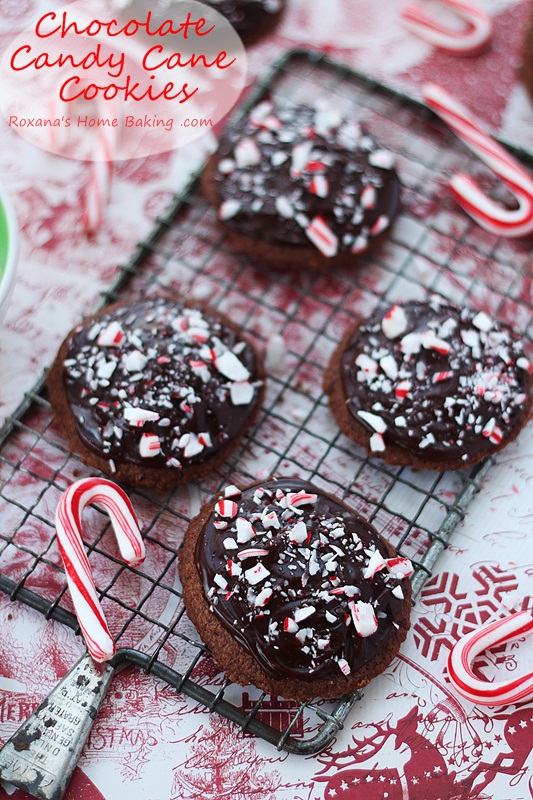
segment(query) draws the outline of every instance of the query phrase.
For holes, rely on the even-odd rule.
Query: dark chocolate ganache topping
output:
[[[240,34],[245,36],[255,34],[264,26],[270,24],[272,17],[281,12],[285,4],[285,0],[201,0],[206,4],[223,15]]]
[[[293,478],[281,478],[254,486],[242,492],[232,485],[216,504],[197,541],[196,563],[212,612],[269,675],[311,681],[316,678],[354,673],[387,647],[387,640],[410,599],[406,587],[406,577],[413,569],[406,558],[392,558],[384,542],[370,525],[340,502],[314,488],[312,484]]]
[[[360,253],[367,249],[372,240],[389,227],[399,208],[400,186],[391,152],[382,149],[353,119],[346,119],[329,106],[275,108],[271,102],[265,101],[254,108],[247,117],[225,132],[219,145],[217,171],[220,219],[234,231],[275,244],[316,247],[327,259],[341,253]]]
[[[378,452],[385,450],[388,445],[395,445],[428,461],[466,461],[481,453],[489,453],[526,419],[531,403],[531,366],[523,351],[523,345],[508,328],[500,327],[483,311],[477,312],[448,305],[437,297],[428,302],[411,302],[390,307],[385,314],[377,313],[356,329],[344,352],[342,360],[342,380],[348,408],[357,421],[369,430],[371,449]]]
[[[156,297],[117,307],[78,327],[71,336],[64,362],[64,385],[79,435],[86,446],[99,456],[109,460],[112,472],[115,460],[154,467],[181,469],[189,464],[202,462],[222,447],[227,440],[239,434],[256,405],[258,398],[257,364],[252,348],[245,342],[212,311],[188,306],[169,298]]]

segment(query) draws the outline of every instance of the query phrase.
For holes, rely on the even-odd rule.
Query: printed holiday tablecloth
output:
[[[533,797],[533,703],[490,710],[463,700],[451,688],[446,675],[446,659],[453,642],[472,629],[513,609],[533,609],[531,544],[533,464],[533,429],[530,425],[502,455],[453,538],[414,610],[411,631],[400,655],[383,675],[372,682],[333,745],[319,756],[302,758],[279,753],[154,679],[130,668],[115,678],[68,791],[68,799],[111,800],[126,792],[136,800],[218,800],[224,796],[236,800],[349,800],[356,797],[396,800],[521,800]],[[81,231],[79,206],[88,168],[82,163],[59,158],[29,146],[1,121],[0,169],[4,183],[12,196],[21,227],[21,257],[14,294],[0,336],[0,417],[7,417],[51,360],[62,337],[88,311],[145,234],[213,142],[208,137],[183,151],[117,164],[103,229],[89,240]],[[402,0],[378,3],[360,0],[288,0],[288,9],[279,28],[249,50],[250,83],[286,50],[299,45],[326,52],[333,58],[416,96],[423,81],[439,81],[506,139],[533,151],[533,109],[517,76],[522,36],[531,12],[529,0],[487,0],[482,4],[494,17],[495,35],[490,50],[469,59],[439,53],[407,32],[398,22]],[[6,741],[84,650],[69,630],[2,596],[0,600],[0,741]],[[532,671],[532,647],[527,641],[502,647],[484,656],[478,666],[485,678]],[[0,46],[51,4],[31,0],[0,0]],[[527,239],[520,262],[508,266],[523,273],[521,291],[531,299],[531,259]],[[191,492],[189,513],[194,513],[198,498]],[[1,524],[12,524],[5,514]],[[272,714],[284,714],[273,705]]]

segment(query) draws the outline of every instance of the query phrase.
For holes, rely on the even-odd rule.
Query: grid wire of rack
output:
[[[292,50],[259,82],[235,117],[269,94],[281,102],[313,102],[322,97],[348,114],[354,114],[384,147],[394,152],[403,187],[403,209],[388,241],[349,270],[276,272],[235,252],[201,194],[196,176],[123,268],[100,304],[172,290],[193,299],[205,299],[236,321],[261,351],[274,333],[282,336],[287,350],[282,362],[270,366],[264,403],[257,425],[223,467],[198,483],[163,493],[127,488],[144,530],[148,559],[138,568],[127,568],[119,559],[106,515],[93,507],[84,520],[84,539],[103,607],[117,641],[119,660],[138,666],[164,680],[197,703],[226,716],[251,733],[289,752],[315,754],[330,743],[361,694],[301,704],[269,697],[255,688],[234,686],[225,679],[185,615],[176,572],[177,552],[189,521],[204,501],[229,482],[242,486],[270,475],[297,475],[338,496],[367,518],[415,567],[413,586],[417,595],[490,466],[489,460],[471,471],[436,473],[389,466],[367,455],[338,431],[321,389],[323,372],[331,354],[349,323],[383,305],[438,293],[451,301],[483,309],[512,325],[531,342],[533,275],[526,242],[499,239],[478,229],[454,204],[445,187],[450,173],[460,169],[474,174],[503,201],[508,199],[490,175],[422,105],[317,54]],[[0,590],[77,630],[54,533],[54,512],[61,492],[75,479],[91,473],[68,448],[53,418],[42,380],[25,398],[0,432]]]

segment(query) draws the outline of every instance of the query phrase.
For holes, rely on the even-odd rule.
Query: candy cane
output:
[[[100,128],[98,132],[99,136],[97,158],[91,162],[91,174],[85,192],[83,218],[84,229],[87,234],[94,234],[102,225],[104,216],[104,211],[109,199],[113,170],[113,164],[116,142],[117,128],[104,126]],[[114,119],[114,108],[112,103],[98,103],[98,112],[100,116],[105,116],[109,119]]]
[[[493,34],[493,23],[489,14],[472,3],[467,3],[460,0],[441,0],[442,3],[452,9],[459,18],[469,23],[469,30],[457,31],[446,27],[426,13],[422,6],[415,3],[410,3],[403,7],[400,14],[403,25],[411,32],[433,45],[454,54],[461,55],[473,55],[485,47],[491,39]]]
[[[450,680],[460,694],[476,704],[494,706],[521,702],[533,698],[533,671],[520,677],[507,680],[490,682],[476,678],[472,671],[471,664],[474,658],[482,651],[533,632],[533,618],[529,612],[522,611],[492,623],[468,634],[457,642],[450,654],[448,662],[448,672]]]
[[[90,177],[85,190],[83,218],[84,231],[89,234],[95,233],[102,226],[104,215],[104,211],[109,199],[113,169],[113,148],[114,136],[111,136],[108,128],[102,128],[99,133],[99,150],[100,160],[92,161],[90,167]]]
[[[56,512],[57,537],[75,610],[86,645],[93,659],[98,662],[108,661],[115,653],[116,649],[97,595],[89,563],[83,546],[81,534],[81,519],[83,511],[89,503],[98,503],[106,509],[110,517],[121,555],[125,562],[132,566],[140,564],[145,559],[145,549],[134,511],[126,494],[117,486],[109,480],[97,478],[86,478],[78,481],[70,486],[61,497]]]
[[[423,86],[422,93],[425,102],[480,159],[496,174],[515,196],[519,207],[513,210],[501,206],[489,198],[472,178],[461,173],[453,176],[449,184],[452,192],[457,201],[463,208],[481,227],[495,234],[507,237],[517,237],[533,232],[533,180],[520,164],[499,144],[484,131],[465,108],[444,89],[436,84],[430,83]]]

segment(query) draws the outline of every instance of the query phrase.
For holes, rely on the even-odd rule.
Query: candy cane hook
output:
[[[427,83],[422,88],[422,96],[426,103],[477,156],[493,171],[515,196],[518,204],[518,209],[505,208],[495,202],[486,195],[472,178],[461,173],[453,176],[449,184],[451,190],[457,201],[470,216],[483,228],[493,233],[506,237],[518,237],[531,233],[533,229],[533,180],[520,163],[482,129],[470,113],[443,88],[433,83]]]
[[[98,478],[86,478],[78,481],[70,486],[61,497],[56,512],[57,537],[76,614],[87,647],[93,659],[98,662],[108,661],[114,656],[116,649],[97,595],[89,563],[83,546],[81,534],[81,519],[83,511],[90,502],[102,505],[109,514],[121,555],[125,562],[132,566],[140,564],[145,559],[145,549],[134,511],[127,495],[116,485],[109,480]]]
[[[448,662],[448,673],[451,682],[461,695],[476,704],[492,706],[522,702],[533,698],[533,671],[520,677],[502,681],[489,682],[476,678],[472,671],[471,663],[478,654],[487,649],[533,632],[533,618],[529,612],[522,611],[492,623],[470,633],[458,641],[451,651]]]
[[[429,15],[422,6],[415,2],[406,4],[401,11],[400,16],[404,27],[414,34],[431,44],[450,53],[458,55],[474,55],[484,48],[491,40],[493,33],[493,22],[489,14],[472,3],[467,3],[462,0],[441,0],[442,4],[447,6],[462,20],[468,23],[468,29],[461,31],[456,31],[447,27]]]

